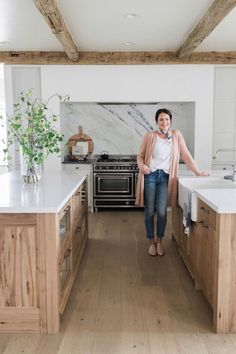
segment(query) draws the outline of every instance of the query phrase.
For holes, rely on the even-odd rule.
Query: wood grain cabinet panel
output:
[[[172,234],[178,245],[180,241],[180,240],[181,224],[181,209],[178,205],[176,208],[172,208]]]
[[[60,316],[64,311],[88,237],[87,192],[87,184],[85,180],[82,185],[66,204],[59,213],[20,214],[0,214],[0,332],[55,333],[59,331],[60,325]]]
[[[73,249],[72,256],[72,263],[74,269],[76,266],[77,261],[79,252],[80,251],[80,247],[82,242],[82,227],[80,223],[75,230],[72,236],[72,251]]]
[[[86,243],[88,235],[88,219],[87,214],[88,206],[87,183],[85,182],[74,195],[72,201],[72,259],[72,264],[75,271],[78,267],[78,263],[80,262],[80,258],[81,248],[83,249],[85,243]]]
[[[87,181],[84,182],[77,190],[74,194],[71,199],[70,206],[70,231],[67,235],[66,239],[61,245],[59,265],[60,283],[60,313],[63,314],[75,277],[88,237],[88,231],[87,227],[88,219],[87,212],[88,204],[87,185]]]
[[[193,235],[194,229],[192,225],[191,224],[188,236],[184,231],[183,220],[183,212],[179,205],[172,211],[172,234],[178,244],[179,252],[185,264],[188,269],[191,276],[193,277],[191,252],[193,253],[193,251],[194,251],[192,246],[193,242]]]
[[[196,268],[196,277],[200,284],[203,292],[211,306],[213,307],[213,301],[214,279],[214,273],[215,267],[214,268],[215,253],[215,231],[206,223],[199,221],[196,229],[198,240],[198,264]]]
[[[182,232],[180,230],[178,247],[187,267],[195,282],[195,287],[201,289],[213,310],[213,324],[214,328],[217,333],[236,333],[236,245],[236,214],[219,214],[198,198],[198,215],[196,223],[192,223],[188,240],[184,239]],[[172,229],[172,234],[176,229],[177,221],[172,219],[173,224]],[[178,211],[174,214],[180,218],[179,225],[182,221],[181,211]],[[181,230],[181,226],[177,228]]]
[[[34,333],[40,331],[39,308],[37,293],[38,266],[37,261],[37,231],[35,214],[31,215],[27,218],[26,214],[22,214],[22,223],[19,214],[11,214],[11,219],[8,214],[0,216],[1,225],[0,228],[0,316],[1,320],[0,325],[0,332],[25,332]]]
[[[2,226],[0,230],[1,235],[0,240],[1,244],[0,245],[0,267],[1,271],[0,284],[0,303],[1,307],[37,307],[37,301],[36,291],[37,279],[36,280],[37,273],[36,244],[36,226]]]

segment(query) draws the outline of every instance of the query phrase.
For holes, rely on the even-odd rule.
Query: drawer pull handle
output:
[[[200,223],[202,227],[209,229],[209,226],[202,220],[201,219]]]
[[[67,249],[64,255],[64,259],[68,258],[70,255],[71,251],[70,247],[69,249]]]
[[[59,261],[59,265],[61,266],[64,262],[70,255],[71,254],[71,250],[69,247],[64,254],[62,259]]]
[[[208,214],[209,214],[209,210],[202,206],[201,205],[200,209]]]
[[[69,204],[64,210],[64,212],[68,212],[69,211],[71,206]]]

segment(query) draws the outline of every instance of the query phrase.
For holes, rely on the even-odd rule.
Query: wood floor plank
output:
[[[11,339],[11,335],[9,334],[3,334],[5,335],[0,335],[0,353],[3,353],[8,343]]]
[[[104,219],[107,223],[103,231],[106,242],[104,258],[104,268],[102,273],[99,294],[99,299],[96,313],[95,326],[95,333],[92,353],[97,354],[110,353],[119,354],[121,349],[120,346],[121,314],[120,307],[121,309],[120,282],[120,223],[119,218],[116,219],[111,223],[112,214],[107,216],[109,217]]]
[[[35,353],[39,340],[39,335],[24,334],[24,335],[19,334],[15,334],[13,338],[13,335],[7,346],[3,352],[1,353],[8,354],[12,354],[21,353],[28,354]]]
[[[201,337],[205,344],[207,349],[208,349],[208,353],[221,354],[234,354],[236,353],[236,349],[231,339],[231,335],[229,334],[202,334]]]
[[[101,283],[101,279],[104,269],[104,256],[106,248],[106,241],[104,238],[104,227],[103,222],[99,223],[99,219],[94,218],[90,223],[91,236],[78,272],[76,281],[72,291],[71,298],[69,302],[67,310],[69,309],[71,315],[68,321],[68,328],[63,337],[58,353],[63,354],[70,350],[70,354],[74,353],[77,354],[92,353],[95,334],[96,313],[97,311],[99,294]]]
[[[122,311],[121,330],[122,334],[121,341],[122,349],[121,353],[131,353],[135,348],[135,353],[145,354],[150,352],[149,342],[147,332],[146,322],[144,316],[144,306],[141,289],[137,275],[132,268],[127,266],[122,266],[122,277],[121,287]]]

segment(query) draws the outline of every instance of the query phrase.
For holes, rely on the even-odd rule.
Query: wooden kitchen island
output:
[[[18,172],[12,172],[0,176],[0,310],[0,332],[49,333],[58,333],[60,326],[60,318],[65,308],[78,268],[88,237],[87,198],[87,176],[83,173],[75,175],[61,170],[54,173],[45,173],[37,184],[24,184]]]
[[[172,234],[177,242],[180,253],[191,275],[194,280],[196,289],[201,289],[206,298],[213,310],[213,324],[214,328],[217,333],[236,333],[236,190],[236,186],[232,184],[232,189],[196,189],[195,192],[198,198],[197,221],[191,223],[189,237],[184,233],[183,220],[183,211],[179,206],[173,210],[172,216]]]

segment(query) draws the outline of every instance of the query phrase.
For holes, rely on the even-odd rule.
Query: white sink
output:
[[[194,190],[201,189],[221,189],[230,188],[228,189],[236,188],[236,184],[231,181],[232,180],[227,180],[222,177],[197,177],[181,178],[180,176],[178,186],[178,203],[183,210],[184,210],[190,201],[191,215],[191,221],[197,221],[197,196]]]

